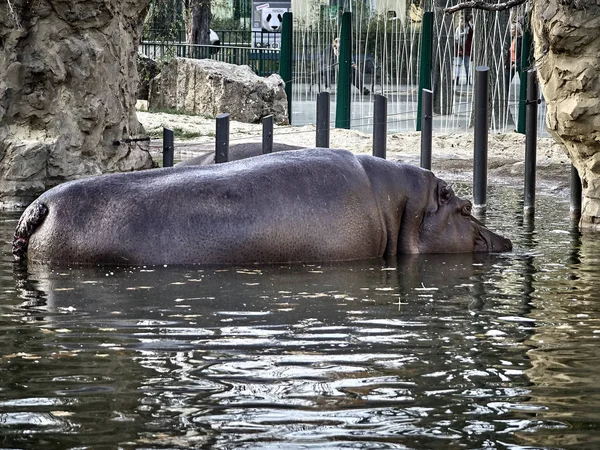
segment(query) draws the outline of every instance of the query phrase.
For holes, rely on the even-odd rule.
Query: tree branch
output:
[[[17,29],[19,29],[21,28],[21,24],[17,15],[14,10],[10,0],[6,0],[6,1],[8,5],[9,13]]]
[[[509,0],[504,3],[493,4],[487,3],[481,0],[471,0],[459,4],[445,9],[445,14],[452,14],[463,9],[471,8],[484,10],[489,11],[500,11],[508,9],[525,3],[528,0]]]

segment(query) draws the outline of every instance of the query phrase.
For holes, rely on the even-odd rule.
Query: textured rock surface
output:
[[[265,78],[257,76],[248,66],[239,66],[207,59],[198,59],[175,58],[162,68],[161,73],[152,80],[150,90],[149,109],[161,109],[174,110],[189,114],[200,114],[214,117],[221,113],[229,113],[232,120],[249,123],[256,123],[268,115],[273,115],[277,124],[288,124],[287,98],[284,89],[284,83],[280,76],[275,74]]]
[[[584,197],[580,227],[600,229],[600,102],[598,95],[600,84],[600,0],[553,0],[534,2],[533,19],[536,62],[544,96],[548,106],[547,125],[553,136],[566,147],[572,160],[582,179]]]
[[[115,145],[115,141],[144,136],[145,132],[137,119],[134,107],[137,82],[136,53],[143,20],[150,0],[39,0],[35,2],[12,0],[10,4],[0,0],[0,205],[27,204],[47,188],[66,180],[112,171],[126,171],[151,167],[147,142]]]

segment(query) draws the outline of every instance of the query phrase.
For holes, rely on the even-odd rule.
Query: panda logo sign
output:
[[[283,19],[284,14],[290,10],[291,6],[290,0],[284,1],[284,0],[268,2],[268,3],[263,0],[253,0],[252,25],[252,46],[255,48],[279,49],[281,44],[281,38]]]
[[[270,32],[281,32],[281,30],[283,19],[283,14],[288,11],[283,8],[264,8],[260,10],[261,16],[261,27],[263,31]]]

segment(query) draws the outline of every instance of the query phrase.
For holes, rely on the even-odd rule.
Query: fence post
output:
[[[216,131],[215,154],[215,163],[223,163],[228,161],[229,141],[229,113],[223,113],[216,116]]]
[[[536,169],[537,122],[537,118],[539,97],[537,77],[537,73],[536,69],[532,69],[527,72],[527,97],[526,120],[526,138],[525,161],[525,176],[524,199],[524,209],[526,213],[533,214],[535,207],[535,191]]]
[[[293,35],[293,16],[291,12],[285,12],[283,16],[281,36],[280,61],[279,73],[283,80],[285,85],[285,90],[287,98],[288,108],[288,121],[291,126],[292,122],[292,87]]]
[[[428,89],[422,89],[422,100],[423,104],[422,117],[421,144],[421,154],[420,167],[431,171],[432,147],[432,131],[433,109],[433,92]]]
[[[520,69],[519,73],[520,79],[519,106],[518,111],[517,132],[525,134],[526,130],[526,113],[527,89],[527,83],[524,79],[528,69],[530,66],[530,59],[532,43],[532,37],[531,26],[527,18],[524,25],[522,39],[522,46],[520,56]]]
[[[433,49],[433,12],[429,11],[430,12],[424,12],[421,24],[421,49],[419,77],[419,94],[425,89],[431,89],[432,47]],[[421,131],[422,109],[422,96],[418,94],[417,117],[416,131]]]
[[[488,76],[489,70],[487,66],[476,66],[475,89],[475,109],[474,132],[474,161],[473,190],[474,206],[481,208],[485,208],[486,204],[487,190],[487,168],[488,146]]]
[[[375,94],[374,99],[374,113],[373,136],[373,156],[374,156],[386,159],[387,135],[387,98],[384,96],[379,94]]]
[[[271,115],[263,117],[262,122],[263,127],[262,132],[262,153],[265,154],[272,153],[273,147],[273,116]]]
[[[336,128],[344,128],[349,129],[351,116],[350,102],[351,82],[350,84],[351,72],[352,22],[352,12],[344,12],[342,15],[342,20],[339,52],[338,61],[338,76],[336,106],[336,119],[335,117]]]
[[[174,162],[174,134],[173,130],[167,128],[163,128],[163,167],[172,167]]]
[[[330,96],[329,92],[321,92],[317,94],[316,128],[316,147],[329,148],[330,144]]]
[[[577,170],[574,165],[571,165],[570,193],[570,212],[572,217],[580,217],[581,213],[582,201],[582,186],[580,177]]]

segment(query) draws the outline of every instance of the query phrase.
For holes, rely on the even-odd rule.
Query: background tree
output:
[[[184,0],[187,43],[191,44],[208,45],[210,44],[210,26],[212,18],[211,5],[211,0]]]

